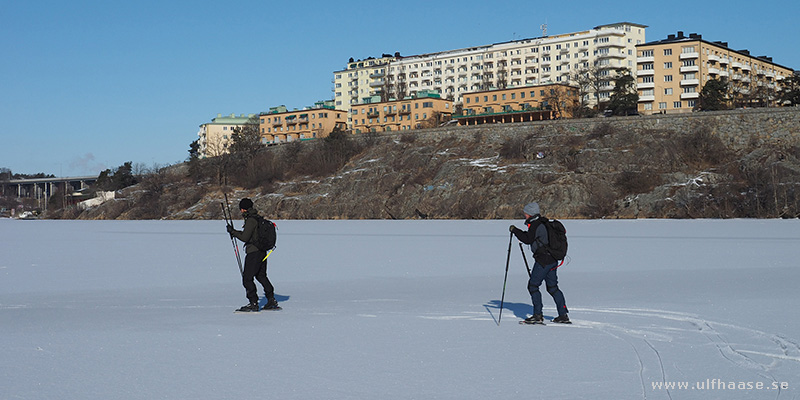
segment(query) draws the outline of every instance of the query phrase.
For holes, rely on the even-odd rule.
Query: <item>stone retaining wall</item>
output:
[[[695,129],[699,126],[707,126],[726,143],[735,148],[750,146],[766,141],[774,145],[800,145],[800,107],[784,107],[782,108],[765,108],[679,114],[600,118],[558,120],[500,124],[491,124],[472,126],[457,126],[415,131],[418,138],[439,139],[444,136],[455,135],[482,135],[484,140],[502,142],[509,136],[534,133],[538,136],[561,135],[584,135],[590,133],[600,124],[611,124],[614,128],[642,132],[653,130],[682,132]]]

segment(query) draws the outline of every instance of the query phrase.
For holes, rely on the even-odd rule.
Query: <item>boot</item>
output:
[[[263,308],[263,310],[280,310],[281,308],[278,304],[278,302],[273,298],[269,298],[267,302]]]
[[[560,315],[552,320],[552,322],[557,323],[567,324],[571,324],[571,322],[567,314],[562,314],[564,315]]]
[[[544,324],[543,314],[535,314],[531,316],[522,321],[521,322],[521,323],[528,324]]]
[[[243,306],[236,310],[236,312],[257,312],[259,311],[259,307],[257,303],[250,303],[250,304]]]

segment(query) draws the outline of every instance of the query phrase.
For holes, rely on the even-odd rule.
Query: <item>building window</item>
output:
[[[643,50],[641,56],[644,57],[653,57],[654,55],[654,54],[653,50]]]
[[[672,67],[672,62],[665,62],[664,65],[664,69],[671,69]]]
[[[677,109],[681,108],[682,104],[682,102],[680,101],[675,101],[673,105],[673,108]]]
[[[672,49],[664,49],[663,54],[665,55],[663,56],[668,56],[672,55]]]
[[[667,103],[665,102],[659,102],[659,109],[666,109],[667,107]]]
[[[671,88],[665,88],[664,90],[664,94],[667,95],[672,95],[673,93],[673,89]]]
[[[652,103],[645,103],[643,106],[644,110],[648,111],[652,110]]]
[[[664,81],[667,82],[672,82],[673,80],[673,76],[671,75],[665,75],[664,77]]]

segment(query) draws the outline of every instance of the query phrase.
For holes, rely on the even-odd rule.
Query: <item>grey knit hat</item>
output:
[[[523,211],[526,214],[531,216],[535,216],[540,214],[540,208],[537,202],[531,202],[524,206]]]

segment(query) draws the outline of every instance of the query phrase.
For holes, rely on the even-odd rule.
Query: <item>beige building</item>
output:
[[[685,113],[696,109],[703,86],[711,79],[724,79],[728,82],[733,106],[764,105],[774,104],[774,93],[779,89],[779,82],[792,74],[793,70],[774,63],[770,57],[760,56],[752,56],[748,50],[731,50],[726,42],[712,42],[704,40],[701,35],[692,33],[686,37],[682,31],[676,34],[671,34],[666,39],[637,45],[637,86],[639,97],[638,111],[642,114],[667,113]]]
[[[389,63],[397,57],[384,54],[381,58],[376,59],[371,57],[364,60],[355,60],[351,59],[344,70],[334,72],[334,77],[333,81],[334,87],[334,105],[336,109],[349,111],[351,106],[365,102],[365,99],[370,99],[381,96],[385,85],[385,79]]]
[[[226,117],[219,113],[216,118],[213,118],[211,123],[201,124],[198,134],[198,153],[200,158],[213,157],[228,153],[230,145],[232,144],[232,135],[235,128],[241,127],[248,122],[249,119],[255,117],[255,114],[250,114],[246,116],[243,114],[237,117],[234,113]]]
[[[454,108],[451,100],[443,99],[436,93],[418,92],[415,96],[400,100],[353,105],[351,109],[352,133],[403,131],[425,128],[430,128],[438,126],[443,122],[449,120]]]
[[[579,94],[577,88],[564,84],[547,84],[543,85],[466,93],[462,96],[463,102],[463,109],[461,114],[454,116],[460,125],[474,125],[488,123],[500,123],[533,121],[572,117],[572,112],[579,103]]]
[[[549,36],[545,33],[542,37],[505,42],[407,57],[396,56],[348,64],[348,69],[334,72],[334,90],[337,109],[348,110],[351,106],[363,103],[363,98],[387,93],[391,98],[402,98],[421,91],[432,91],[461,105],[464,94],[490,89],[520,87],[552,83],[571,84],[576,74],[594,66],[604,69],[607,73],[616,68],[627,68],[635,72],[636,66],[636,46],[645,42],[645,25],[624,22],[615,24],[603,25],[584,31]],[[613,87],[610,82],[598,92],[599,101],[608,100]]]
[[[337,127],[342,130],[346,130],[346,123],[347,113],[343,111],[334,109],[333,105],[328,102],[317,102],[314,107],[308,107],[302,110],[287,111],[286,106],[272,107],[269,112],[260,114],[259,119],[259,130],[264,144],[271,144],[306,139],[326,137]]]

